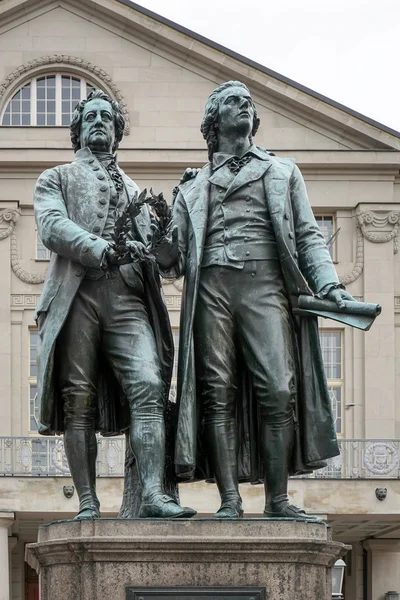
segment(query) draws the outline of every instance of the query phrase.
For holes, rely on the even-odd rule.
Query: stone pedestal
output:
[[[128,587],[162,587],[193,586],[205,588],[226,587],[232,588],[249,587],[264,587],[266,600],[331,600],[331,568],[337,559],[344,555],[348,548],[341,543],[331,541],[331,529],[324,524],[287,521],[270,521],[261,519],[223,520],[202,519],[161,521],[153,520],[126,520],[103,519],[92,521],[63,521],[40,526],[38,543],[27,545],[26,561],[40,573],[41,600],[126,600]]]

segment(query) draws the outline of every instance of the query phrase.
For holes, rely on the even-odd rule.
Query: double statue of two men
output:
[[[40,402],[40,434],[64,433],[65,450],[80,503],[77,519],[100,517],[96,486],[97,431],[109,436],[128,430],[141,484],[140,518],[192,517],[196,512],[165,493],[166,432],[165,419],[173,363],[173,344],[167,311],[162,298],[160,275],[167,278],[185,277],[181,317],[176,418],[172,428],[174,470],[178,482],[198,477],[215,479],[222,499],[217,518],[235,518],[244,515],[238,481],[265,482],[266,500],[264,516],[314,520],[288,501],[288,475],[317,469],[338,450],[315,318],[297,316],[292,312],[300,293],[331,299],[339,306],[352,298],[339,283],[328,249],[311,211],[302,175],[292,159],[281,159],[252,143],[260,122],[251,96],[245,84],[231,81],[218,86],[208,99],[201,128],[208,147],[209,163],[198,172],[187,173],[178,188],[167,233],[154,242],[158,218],[145,202],[130,223],[123,256],[115,245],[115,227],[120,214],[137,198],[138,186],[119,168],[115,154],[123,135],[124,119],[118,104],[98,89],[77,105],[70,128],[75,161],[43,172],[36,185],[34,203],[39,236],[52,255],[44,287],[36,312],[40,341],[38,365],[38,391]]]

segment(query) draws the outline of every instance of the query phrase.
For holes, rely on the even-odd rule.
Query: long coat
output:
[[[297,307],[297,299],[300,294],[318,294],[326,285],[339,283],[326,243],[317,225],[308,200],[303,178],[293,159],[280,159],[259,148],[263,159],[251,161],[242,168],[226,192],[225,196],[252,181],[262,178],[269,212],[275,235],[283,276],[291,307]],[[179,412],[175,456],[175,462],[178,475],[183,480],[192,478],[198,465],[198,435],[201,424],[201,411],[196,392],[193,327],[207,224],[210,187],[210,182],[224,187],[224,180],[217,171],[213,174],[209,163],[199,173],[196,178],[181,185],[174,204],[173,217],[178,228],[180,254],[179,265],[169,272],[169,276],[185,276],[182,302],[178,370],[178,394]],[[295,448],[291,470],[292,474],[311,471],[324,465],[323,460],[339,454],[328,389],[320,348],[317,319],[313,317],[293,317],[298,360],[297,379],[299,383],[296,413],[296,428]],[[260,478],[257,440],[256,407],[249,405],[251,394],[248,374],[244,374],[242,390],[241,407],[237,412],[240,443],[240,455],[246,464],[241,466],[242,479],[256,481]]]
[[[57,384],[57,366],[55,358],[56,341],[88,267],[99,268],[108,243],[101,238],[110,201],[111,192],[100,164],[88,148],[83,148],[76,153],[75,162],[46,170],[38,179],[34,194],[34,208],[39,235],[45,246],[52,251],[49,267],[41,296],[38,302],[35,314],[39,331],[38,362],[38,396],[40,407],[40,421],[39,432],[45,435],[63,432],[63,408]],[[159,357],[161,362],[167,395],[171,378],[173,357],[173,343],[168,314],[163,298],[158,270],[153,262],[147,261],[143,264],[145,296],[149,318],[155,335]],[[99,369],[96,429],[107,435],[119,434],[129,426],[129,412],[123,393],[107,364],[100,364]],[[135,238],[146,244],[151,233],[149,212],[146,205],[135,220]],[[128,196],[132,198],[138,189],[137,185],[120,170]],[[128,285],[131,265],[125,265],[119,268]]]

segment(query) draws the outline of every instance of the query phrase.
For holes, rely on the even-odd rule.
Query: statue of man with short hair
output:
[[[176,501],[164,493],[165,435],[164,415],[172,373],[173,343],[167,310],[163,301],[157,264],[147,248],[153,234],[149,208],[145,204],[134,220],[126,242],[127,254],[122,260],[112,240],[116,220],[138,192],[138,186],[119,168],[115,153],[124,133],[124,117],[118,104],[99,89],[77,105],[70,128],[75,161],[47,170],[39,177],[34,194],[34,207],[38,230],[42,242],[52,253],[49,269],[36,312],[40,341],[38,352],[38,393],[40,404],[40,433],[47,435],[63,433],[66,454],[80,503],[77,519],[96,518],[100,516],[96,487],[97,430],[107,435],[118,434],[130,427],[130,442],[137,461],[142,493],[139,517],[191,517],[196,511],[179,506]]]
[[[341,308],[352,297],[339,282],[328,248],[312,213],[302,175],[292,159],[281,159],[252,143],[260,122],[249,89],[238,81],[229,81],[217,87],[208,99],[201,128],[208,147],[209,163],[201,169],[195,178],[180,185],[173,209],[173,217],[179,238],[179,261],[169,270],[168,276],[185,276],[181,318],[177,400],[180,406],[175,461],[181,479],[190,479],[198,469],[206,478],[215,477],[221,497],[221,506],[215,516],[219,518],[242,517],[243,510],[238,481],[265,482],[265,517],[316,520],[288,501],[288,475],[311,471],[324,465],[324,460],[339,454],[319,342],[317,318],[294,315],[299,294],[314,295],[334,301]],[[200,469],[205,454],[209,464]]]

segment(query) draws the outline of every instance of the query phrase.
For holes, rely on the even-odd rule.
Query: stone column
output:
[[[371,539],[363,542],[363,547],[368,551],[368,567],[367,600],[380,600],[385,597],[385,593],[389,591],[396,591],[400,592],[400,572],[399,568],[400,562],[400,539]]]
[[[8,533],[9,528],[11,527],[14,521],[14,512],[0,512],[0,583],[1,581],[0,590],[0,600],[7,600],[11,597],[10,590],[9,556]]]

